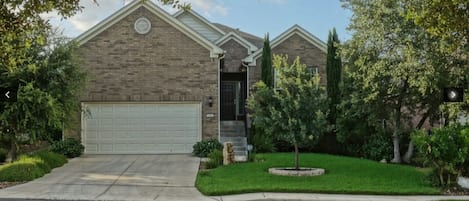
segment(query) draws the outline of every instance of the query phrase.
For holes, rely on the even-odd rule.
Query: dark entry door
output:
[[[221,120],[236,120],[236,88],[237,82],[233,81],[222,81],[221,92]]]

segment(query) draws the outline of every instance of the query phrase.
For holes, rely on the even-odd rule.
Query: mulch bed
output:
[[[449,188],[443,191],[443,194],[448,195],[469,195],[469,189],[464,189],[460,187],[452,187],[450,188]]]
[[[199,169],[200,170],[206,170],[207,169],[206,166],[206,162],[200,162]]]

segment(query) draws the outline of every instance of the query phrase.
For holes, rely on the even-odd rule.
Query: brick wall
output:
[[[81,46],[80,50],[84,68],[89,72],[90,76],[86,92],[82,98],[82,102],[156,102],[193,101],[202,102],[202,116],[203,138],[217,137],[217,122],[218,116],[217,112],[218,90],[217,85],[218,73],[218,60],[209,58],[209,50],[208,50],[144,8],[143,6]],[[134,21],[143,15],[151,21],[151,31],[143,36],[134,31]],[[213,97],[213,107],[208,107],[207,100],[209,96]],[[216,116],[210,119],[205,116],[212,112]]]
[[[300,62],[309,66],[318,66],[321,79],[321,84],[326,85],[326,70],[327,54],[300,36],[295,34],[271,50],[273,54],[277,54],[288,55],[290,65],[297,56],[301,57],[300,58]],[[256,60],[256,66],[250,68],[250,86],[253,86],[255,82],[260,81],[261,77],[261,57]]]
[[[226,51],[225,55],[223,72],[240,72],[241,63],[242,59],[243,59],[248,56],[247,48],[243,46],[234,40],[230,40],[219,47]]]

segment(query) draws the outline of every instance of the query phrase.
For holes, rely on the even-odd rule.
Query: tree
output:
[[[264,42],[262,54],[261,73],[261,80],[269,87],[274,87],[274,81],[272,63],[272,56],[269,38],[269,34],[267,33],[264,38]]]
[[[430,117],[438,116],[440,111],[439,107],[442,102],[441,97],[441,89],[446,86],[464,85],[464,77],[460,76],[468,74],[467,61],[454,52],[445,51],[440,46],[444,39],[431,35],[412,21],[407,20],[403,14],[409,5],[402,0],[379,0],[375,1],[357,0],[344,1],[346,7],[352,10],[354,15],[348,28],[355,32],[351,39],[344,44],[343,53],[349,69],[354,69],[350,74],[351,78],[358,88],[353,93],[361,95],[365,104],[356,109],[363,110],[371,105],[376,105],[380,110],[375,114],[387,122],[386,128],[392,130],[393,152],[394,156],[392,162],[400,163],[402,159],[400,151],[401,140],[415,128],[421,128],[426,120]],[[413,143],[409,142],[409,147],[403,160],[409,161],[413,152]],[[421,117],[416,125],[411,123],[410,119],[415,116]]]
[[[408,19],[413,20],[418,25],[425,28],[428,33],[450,40],[455,46],[463,45],[467,45],[469,32],[469,3],[465,0],[441,0],[437,1],[431,0],[405,0],[404,2],[409,5],[408,9],[404,13]]]
[[[271,135],[280,140],[284,140],[294,146],[295,152],[295,168],[299,170],[299,147],[316,139],[319,134],[325,130],[327,124],[325,111],[327,106],[323,88],[319,86],[319,76],[308,74],[306,65],[300,63],[298,56],[290,66],[287,62],[288,57],[274,55],[274,66],[277,73],[277,80],[276,89],[272,89],[261,81],[256,84],[256,92],[248,99],[248,106],[253,112],[254,125],[265,128],[267,134]]]
[[[56,129],[62,130],[70,121],[76,112],[80,111],[79,96],[85,80],[85,73],[81,71],[75,51],[77,47],[72,43],[61,43],[56,45],[52,51],[45,50],[44,47],[36,47],[43,51],[33,50],[32,54],[37,55],[36,59],[42,63],[36,63],[34,70],[27,69],[29,67],[20,68],[15,75],[20,79],[16,101],[0,103],[2,114],[0,115],[1,127],[7,128],[9,132],[2,134],[7,136],[10,140],[11,146],[9,155],[11,160],[15,160],[18,147],[17,140],[18,135],[27,134],[32,142],[38,139],[47,139],[51,137],[50,131]]]
[[[337,106],[340,102],[340,92],[339,85],[341,81],[341,76],[342,72],[341,71],[342,65],[340,56],[337,52],[340,42],[335,28],[333,28],[332,32],[329,32],[327,46],[327,63],[326,67],[327,73],[327,94],[329,101],[329,115],[328,119],[331,124],[335,125],[336,121],[336,114]]]

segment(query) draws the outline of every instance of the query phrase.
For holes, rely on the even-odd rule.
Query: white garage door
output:
[[[92,154],[147,154],[170,153],[191,153],[193,144],[200,140],[201,136],[201,108],[200,104],[137,104],[133,103],[123,104],[97,103],[85,103],[84,107],[86,111],[82,118],[83,125],[82,130],[83,132],[82,137],[85,148],[85,153]]]

